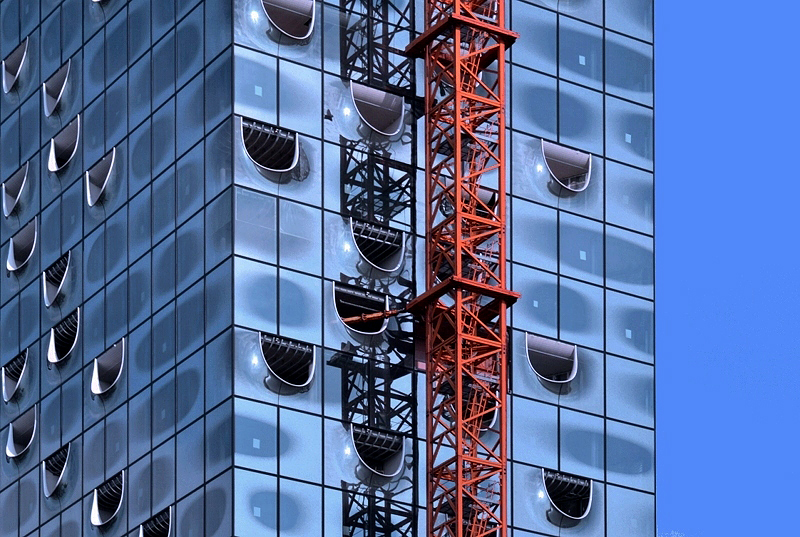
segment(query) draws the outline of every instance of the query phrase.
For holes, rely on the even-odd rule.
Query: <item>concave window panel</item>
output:
[[[57,494],[61,486],[66,484],[64,479],[69,462],[71,451],[71,445],[69,442],[41,463],[43,492],[45,497],[49,498]]]
[[[539,379],[548,387],[558,387],[568,383],[576,377],[578,367],[577,346],[533,334],[527,332],[526,337],[527,353],[529,364]]]
[[[80,308],[78,308],[50,330],[50,337],[48,346],[47,357],[48,362],[52,364],[57,364],[62,362],[70,356],[77,343],[80,326]]]
[[[155,515],[139,527],[138,537],[172,537],[173,533],[172,531],[173,507],[170,506]]]
[[[17,81],[27,56],[29,38],[27,37],[2,61],[3,81],[3,91],[7,94],[11,92]]]
[[[0,372],[2,379],[2,394],[3,400],[6,404],[12,400],[19,390],[27,369],[28,359],[28,349],[25,349],[5,364]]]
[[[592,159],[591,154],[565,147],[542,139],[542,151],[546,165],[551,177],[555,182],[554,186],[556,190],[560,192],[560,187],[571,193],[578,193],[586,190],[590,182],[591,177]]]
[[[402,97],[377,89],[351,81],[351,95],[357,112],[362,121],[377,133],[391,137],[396,135],[403,129],[405,109],[404,102]]]
[[[21,415],[9,425],[6,454],[10,458],[18,458],[25,454],[29,449],[33,443],[35,435],[37,423],[36,407],[35,405]]]
[[[351,231],[355,245],[360,255],[374,268],[387,272],[394,272],[400,268],[404,260],[406,248],[406,237],[405,232],[394,230],[390,228],[358,220],[351,217],[350,222]]]
[[[90,520],[92,525],[96,527],[102,527],[110,523],[117,515],[122,507],[124,495],[125,481],[125,471],[123,470],[94,490],[93,495]]]
[[[118,382],[122,375],[124,366],[126,347],[126,341],[124,337],[123,338],[99,356],[94,359],[91,387],[92,394],[100,396],[105,394],[111,390]]]
[[[351,424],[351,438],[357,455],[361,463],[372,472],[382,477],[391,478],[400,474],[403,469],[405,454],[405,441],[402,435],[390,432],[378,430],[364,425]]]
[[[281,33],[292,39],[303,41],[309,38],[313,31],[315,16],[315,5],[313,0],[262,0],[262,6],[271,24]]]
[[[49,308],[55,303],[64,290],[64,286],[69,272],[71,257],[71,251],[68,251],[60,257],[49,267],[42,273],[43,298],[46,307]]]
[[[248,156],[258,168],[266,172],[279,173],[289,172],[296,168],[300,159],[300,150],[297,132],[268,124],[251,118],[242,117],[242,139],[245,150]]]
[[[50,143],[48,163],[48,170],[53,173],[57,173],[67,166],[76,154],[79,140],[81,116],[77,115],[75,119],[60,131],[56,136],[51,139]]]
[[[361,316],[382,312],[388,310],[388,296],[383,294],[352,286],[334,282],[333,289],[334,306],[340,319],[347,328],[359,334],[370,335],[376,335],[382,333],[388,325],[388,319],[384,318],[361,320]]]
[[[13,174],[2,184],[3,210],[4,217],[8,218],[14,211],[18,204],[24,189],[27,183],[29,167],[29,162],[26,162],[22,167]]]
[[[575,525],[589,514],[592,503],[592,480],[587,478],[543,468],[542,475],[546,494],[552,508],[547,513],[548,520],[561,527],[570,527]]]
[[[46,117],[50,117],[55,112],[62,100],[69,78],[71,67],[71,58],[66,63],[61,66],[49,79],[44,82],[42,86],[43,106],[44,113]]]
[[[86,193],[88,206],[93,207],[102,198],[114,169],[116,158],[116,149],[115,147],[91,168],[85,172]]]
[[[292,394],[308,390],[313,379],[316,361],[315,347],[310,344],[275,335],[260,332],[260,348],[263,359],[270,375],[265,380],[266,387],[279,394]]]
[[[35,217],[29,222],[13,236],[10,238],[7,261],[7,268],[9,272],[14,272],[23,268],[29,261],[33,255],[35,248],[38,231],[38,224],[37,217]]]

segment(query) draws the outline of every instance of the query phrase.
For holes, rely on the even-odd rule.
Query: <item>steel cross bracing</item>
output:
[[[507,492],[506,465],[506,309],[519,295],[506,290],[505,229],[505,93],[504,72],[505,50],[517,36],[504,28],[503,2],[489,1],[433,0],[426,3],[425,32],[408,46],[407,53],[425,57],[426,160],[427,292],[415,301],[424,309],[427,332],[427,417],[428,533],[432,536],[473,537],[506,535]],[[493,411],[498,417],[491,430],[486,430],[487,419]]]

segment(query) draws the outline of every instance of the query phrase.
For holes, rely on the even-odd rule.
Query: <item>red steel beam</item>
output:
[[[407,53],[424,56],[426,72],[426,156],[427,292],[408,306],[410,310],[424,311],[427,330],[427,411],[428,533],[433,537],[505,537],[507,505],[506,391],[507,387],[506,311],[519,295],[506,289],[505,144],[505,52],[517,35],[505,29],[503,1],[431,0],[426,5],[426,31],[408,47]]]

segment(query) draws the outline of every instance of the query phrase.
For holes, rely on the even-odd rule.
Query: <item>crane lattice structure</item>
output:
[[[407,54],[424,57],[426,88],[426,290],[409,308],[424,313],[426,329],[428,519],[428,532],[431,537],[506,537],[507,491],[506,460],[506,311],[519,295],[506,289],[505,196],[505,52],[517,36],[504,27],[504,3],[496,0],[427,0],[425,12],[425,31],[407,47]],[[497,421],[487,430],[492,413],[496,413]]]

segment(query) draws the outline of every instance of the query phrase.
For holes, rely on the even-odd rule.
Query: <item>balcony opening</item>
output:
[[[344,284],[333,282],[334,307],[340,319],[346,327],[356,333],[366,335],[376,335],[382,333],[388,325],[388,319],[384,318],[373,319],[362,321],[360,316],[388,310],[388,296],[383,294]]]
[[[91,168],[85,172],[86,194],[89,207],[93,207],[102,198],[114,169],[116,153],[115,147],[109,152],[102,159]]]
[[[33,255],[35,248],[38,231],[38,226],[37,217],[33,217],[35,218],[29,222],[13,236],[10,239],[7,260],[7,271],[12,272],[20,270],[29,262]]]
[[[44,115],[49,118],[55,112],[62,100],[69,78],[71,66],[71,58],[66,63],[59,68],[48,80],[44,82],[42,87],[43,105]]]
[[[172,537],[172,528],[173,508],[171,506],[161,511],[140,526],[138,536],[141,537]]]
[[[49,267],[42,273],[43,297],[45,305],[48,309],[55,303],[61,295],[69,272],[71,257],[71,251],[68,251],[60,257]]]
[[[526,337],[527,358],[530,366],[545,387],[557,391],[562,389],[576,377],[578,367],[577,346],[528,333]]]
[[[542,151],[546,165],[551,177],[549,188],[555,195],[567,195],[582,192],[588,187],[591,177],[592,158],[590,154],[562,146],[542,139]]]
[[[391,478],[400,474],[403,469],[405,454],[405,444],[404,437],[399,434],[374,429],[364,425],[351,424],[351,437],[356,454],[363,465],[372,472],[382,477]]]
[[[102,527],[108,524],[114,519],[121,509],[123,502],[125,483],[125,471],[123,470],[94,490],[90,520],[92,525],[96,527]]]
[[[11,92],[15,85],[18,79],[27,56],[29,38],[27,37],[2,61],[3,81],[3,91],[7,94]]]
[[[125,354],[125,337],[115,344],[99,356],[94,359],[91,387],[92,394],[98,396],[103,395],[110,391],[117,384],[123,373]]]
[[[80,325],[80,308],[78,308],[50,330],[50,336],[47,354],[47,359],[50,364],[57,364],[62,362],[68,358],[76,346],[77,342]]]
[[[402,265],[405,257],[406,239],[405,233],[401,231],[396,231],[390,228],[362,221],[356,220],[351,217],[350,222],[351,231],[356,248],[363,259],[376,269],[390,273],[399,269]]]
[[[279,33],[297,41],[305,41],[310,37],[313,31],[315,16],[315,5],[313,0],[262,0],[262,6],[272,27],[276,28]]]
[[[296,168],[300,159],[300,147],[297,133],[289,130],[248,118],[242,116],[242,139],[245,150],[249,158],[261,171],[269,173],[285,173],[290,172]]]
[[[29,162],[26,162],[22,167],[13,174],[2,184],[3,210],[4,217],[8,218],[13,213],[17,206],[27,182],[29,167]]]
[[[25,454],[29,449],[33,443],[35,435],[37,422],[36,409],[35,405],[10,423],[6,451],[6,455],[10,458],[15,459]]]
[[[56,136],[51,139],[50,144],[48,163],[48,170],[53,173],[57,173],[67,166],[77,152],[80,133],[80,114],[75,119],[60,131]]]
[[[361,119],[366,125],[379,134],[389,137],[399,134],[403,127],[404,123],[405,107],[403,98],[377,89],[351,81],[351,94],[356,111]]]
[[[589,514],[592,502],[592,480],[574,475],[542,468],[542,476],[546,493],[551,506],[547,513],[548,520],[559,527],[572,527]]]
[[[41,466],[42,470],[42,482],[44,497],[49,498],[57,494],[65,483],[64,479],[71,451],[71,444],[68,443],[42,462]]]
[[[260,333],[260,349],[269,374],[265,381],[265,385],[272,391],[282,395],[289,395],[305,391],[309,389],[314,376],[316,357],[315,349],[313,345],[270,334]]]
[[[20,387],[27,368],[28,358],[28,348],[18,354],[2,367],[0,374],[2,378],[2,391],[3,401],[6,403],[10,402],[18,392],[21,392]]]

